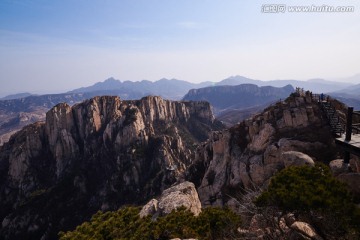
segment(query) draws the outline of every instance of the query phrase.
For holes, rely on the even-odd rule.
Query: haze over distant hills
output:
[[[330,95],[336,98],[346,104],[346,105],[354,107],[356,109],[360,109],[360,84],[357,84],[344,89],[329,93],[329,95]]]
[[[360,100],[360,84],[357,84],[338,91],[333,92],[332,94],[334,94],[338,96],[348,97],[352,97],[359,98]]]
[[[33,94],[26,92],[22,93],[20,93],[8,95],[2,98],[0,98],[0,100],[7,100],[16,99],[23,98],[33,95]]]
[[[211,86],[222,85],[254,84],[260,86],[264,86],[283,87],[290,84],[294,87],[298,87],[318,93],[328,93],[346,89],[356,84],[350,82],[350,80],[356,79],[360,74],[353,77],[347,82],[343,79],[342,81],[330,81],[322,79],[311,79],[307,81],[293,80],[273,80],[269,81],[257,80],[238,75],[229,77],[218,82],[211,82],[193,83],[182,80],[164,78],[154,82],[146,80],[138,81],[123,81],[117,80],[111,77],[102,82],[98,82],[90,86],[87,86],[68,91],[68,93],[80,93],[98,91],[113,91],[111,93],[119,96],[124,99],[138,99],[140,97],[148,95],[159,95],[166,99],[178,100],[182,98],[189,90]],[[11,94],[0,100],[21,98],[32,95],[29,93]],[[358,82],[360,83],[360,77]]]
[[[270,86],[257,87],[259,86],[252,84],[240,84],[242,85],[230,86],[220,86],[208,87],[197,89],[190,90],[184,97],[183,100],[200,101],[208,101],[214,108],[216,113],[222,111],[226,109],[241,109],[263,104],[269,102],[282,98],[286,98],[291,93],[295,90],[291,85],[279,88]]]
[[[103,82],[99,82],[93,85],[88,87],[84,87],[70,91],[70,93],[80,93],[97,91],[101,90],[102,91],[106,90],[119,91],[119,93],[128,93],[127,99],[137,99],[139,95],[143,96],[150,95],[157,95],[161,96],[166,99],[181,99],[190,89],[203,87],[208,86],[212,84],[211,82],[205,82],[196,84],[181,80],[173,79],[168,79],[164,78],[157,81],[153,82],[147,80],[137,81],[124,81],[122,82],[113,78],[109,78]]]
[[[154,82],[145,80],[136,82],[128,81],[122,81],[111,78],[93,85],[72,90],[66,93],[60,94],[33,95],[30,93],[23,93],[10,95],[0,100],[0,146],[3,142],[8,140],[10,135],[19,130],[27,124],[44,119],[45,112],[60,102],[65,102],[71,105],[95,96],[105,95],[118,96],[122,99],[126,100],[139,99],[148,95],[155,95],[160,96],[165,99],[176,100],[180,100],[192,89],[196,89],[213,86],[233,86],[243,84],[255,84],[261,87],[267,86],[278,87],[283,87],[290,84],[294,87],[300,87],[318,93],[322,92],[329,93],[349,105],[353,106],[357,109],[360,108],[360,96],[355,94],[359,92],[359,85],[341,82],[329,81],[319,79],[315,79],[307,81],[291,80],[282,80],[266,81],[256,80],[240,76],[234,76],[225,79],[217,83],[213,82],[193,83],[181,80],[164,78]],[[236,102],[230,103],[227,107],[233,105],[228,112],[221,112],[222,116],[229,118],[231,114],[246,117],[250,114],[261,109],[266,106],[269,102],[254,103],[244,106],[240,106],[243,99],[238,103],[236,98],[232,98]],[[214,99],[212,103],[221,102],[221,100]],[[233,106],[240,104],[236,107]]]
[[[360,73],[356,74],[350,77],[342,78],[336,78],[330,80],[332,81],[343,82],[347,82],[356,84],[360,83]]]
[[[228,125],[231,125],[240,121],[248,117],[254,113],[262,110],[270,104],[285,98],[289,96],[295,89],[290,85],[283,87],[264,86],[260,87],[254,84],[240,84],[242,85],[231,86],[227,85],[221,86],[208,87],[197,89],[192,89],[184,96],[183,100],[198,101],[207,101],[213,106],[216,117],[221,116],[221,120]]]
[[[131,94],[140,95],[158,95],[168,99],[181,99],[189,90],[211,86],[227,85],[254,84],[260,86],[264,86],[283,87],[287,85],[291,85],[294,87],[298,87],[318,93],[327,93],[336,91],[347,88],[355,84],[344,82],[329,81],[322,79],[311,79],[307,81],[293,80],[275,80],[267,81],[257,80],[241,76],[232,76],[219,82],[212,82],[192,83],[182,80],[164,78],[154,82],[146,80],[140,81],[122,81],[111,78],[108,79],[103,82],[99,82],[91,86],[79,88],[69,92],[74,93],[87,92],[103,90],[115,90],[123,92],[131,92],[127,98],[128,99],[134,99]]]
[[[311,79],[306,81],[294,80],[272,80],[268,81],[256,80],[248,78],[241,76],[233,76],[219,82],[215,85],[237,85],[247,83],[254,84],[260,86],[264,86],[283,87],[287,85],[291,85],[294,87],[298,87],[303,88],[306,90],[312,91],[316,93],[327,93],[332,92],[346,88],[347,88],[355,84],[346,82],[342,82],[330,81],[322,79]]]

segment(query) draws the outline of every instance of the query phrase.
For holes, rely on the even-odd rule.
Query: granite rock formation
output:
[[[215,121],[208,102],[178,102],[166,101],[159,97],[148,96],[140,100],[124,101],[117,97],[95,97],[72,107],[65,103],[58,104],[46,113],[46,122],[39,122],[28,126],[11,137],[9,142],[0,147],[0,218],[0,239],[54,239],[59,230],[67,231],[87,219],[98,210],[114,210],[125,204],[142,204],[177,182],[183,182],[184,173],[192,162],[197,144],[207,139],[211,130],[222,125]]]
[[[195,162],[188,172],[189,179],[197,184],[199,196],[203,205],[234,205],[233,199],[239,196],[243,190],[258,188],[265,186],[276,172],[288,166],[295,165],[313,165],[317,161],[326,163],[335,158],[338,151],[325,118],[318,104],[308,96],[298,97],[292,96],[267,108],[260,114],[226,130],[214,132],[208,141],[204,142],[197,150]],[[200,173],[204,176],[200,180],[194,177]]]
[[[154,199],[150,200],[142,209],[140,213],[141,217],[152,215],[153,217],[162,216],[171,213],[171,211],[175,210],[181,207],[184,207],[192,212],[196,217],[201,211],[201,204],[194,184],[190,182],[184,182],[177,185],[171,187],[163,191],[161,195],[158,200]]]

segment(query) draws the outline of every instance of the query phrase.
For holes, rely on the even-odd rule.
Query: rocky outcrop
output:
[[[144,217],[150,215],[154,217],[166,215],[179,208],[184,207],[190,211],[196,216],[200,214],[201,210],[201,204],[194,184],[190,182],[184,182],[164,190],[158,200],[154,199],[150,200],[142,209],[139,216]]]
[[[282,152],[281,156],[284,162],[284,166],[286,167],[293,166],[301,166],[305,165],[310,166],[314,166],[315,164],[312,158],[305,154],[300,152],[294,151],[293,151]]]
[[[290,228],[292,231],[291,235],[290,233],[290,238],[291,240],[302,239],[321,240],[324,239],[318,235],[315,230],[312,226],[305,222],[295,221],[290,227]]]
[[[151,199],[148,203],[143,206],[139,214],[141,218],[148,216],[157,216],[158,210],[158,200],[154,199]]]
[[[240,229],[240,232],[244,234],[244,239],[276,239],[305,240],[321,240],[323,239],[316,231],[314,227],[309,224],[305,222],[296,220],[294,214],[290,213],[280,217],[268,216],[266,217],[262,214],[255,214],[251,219],[248,229]]]
[[[150,96],[136,101],[122,101],[117,97],[96,97],[70,107],[67,103],[58,104],[46,114],[46,121],[30,125],[17,133],[0,150],[0,220],[2,224],[0,235],[4,239],[24,238],[45,239],[54,238],[59,230],[68,230],[87,219],[98,210],[114,210],[125,204],[140,204],[157,195],[175,183],[183,181],[185,172],[194,158],[194,149],[199,142],[206,140],[211,130],[221,125],[214,120],[209,104],[205,102],[178,102],[166,101],[159,97]]]
[[[336,156],[337,151],[329,128],[317,102],[313,102],[310,97],[291,97],[266,109],[262,113],[227,130],[213,133],[210,139],[204,143],[197,149],[196,160],[193,167],[188,170],[189,179],[203,170],[203,178],[198,184],[198,193],[203,205],[233,205],[232,198],[241,195],[242,190],[257,188],[266,185],[274,174],[285,167],[296,165],[309,165],[313,166],[315,161],[328,161]]]

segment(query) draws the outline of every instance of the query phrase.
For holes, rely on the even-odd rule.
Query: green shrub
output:
[[[239,235],[237,229],[241,223],[240,216],[234,213],[234,212],[227,208],[211,207],[203,209],[203,210],[197,219],[196,225],[198,233],[201,239],[223,239],[226,237],[235,237]]]
[[[61,240],[86,239],[97,239],[101,240],[114,239],[155,239],[186,238],[195,238],[207,240],[216,239],[223,239],[226,237],[237,235],[237,228],[240,223],[240,217],[227,208],[206,208],[196,217],[189,211],[183,207],[165,216],[159,217],[154,221],[149,217],[139,218],[139,208],[131,207],[126,207],[114,212],[97,213],[91,218],[90,222],[86,222],[77,227],[74,231],[65,232],[60,232],[59,236]]]
[[[345,185],[333,177],[328,167],[322,164],[318,164],[314,167],[303,166],[297,167],[290,167],[283,170],[276,174],[271,180],[268,189],[261,194],[255,201],[256,205],[262,207],[273,207],[284,213],[294,212],[300,218],[310,223],[320,231],[324,232],[324,235],[330,234],[334,235],[343,235],[347,233],[351,233],[358,232],[359,226],[359,208],[353,203],[352,198]]]

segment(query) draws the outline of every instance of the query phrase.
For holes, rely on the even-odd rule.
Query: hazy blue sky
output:
[[[181,79],[194,82],[207,81],[218,81],[233,75],[241,75],[251,78],[266,80],[277,79],[287,79],[332,78],[349,77],[360,72],[360,4],[358,0],[296,1],[246,0],[45,0],[0,0],[0,95],[16,92],[62,91],[92,84],[112,76],[121,80],[156,80],[164,77]],[[297,5],[355,6],[355,11],[350,13],[290,13],[262,13],[262,5],[281,2],[288,6]]]

